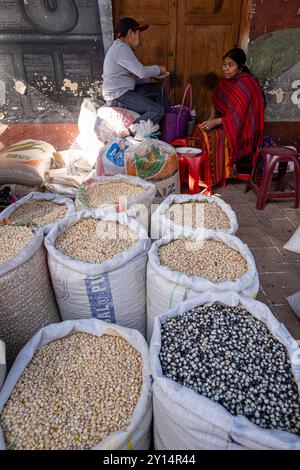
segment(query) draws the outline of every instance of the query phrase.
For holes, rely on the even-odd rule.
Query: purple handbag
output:
[[[161,135],[160,139],[165,142],[170,143],[174,140],[179,138],[186,137],[188,132],[188,126],[191,115],[192,105],[192,88],[190,84],[186,87],[182,103],[181,105],[170,106],[160,124],[161,130]],[[190,107],[185,106],[185,102],[188,92],[190,96]]]

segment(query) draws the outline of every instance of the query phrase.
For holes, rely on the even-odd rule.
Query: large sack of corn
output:
[[[15,223],[19,222],[36,227],[43,228],[44,234],[48,234],[53,226],[62,219],[76,211],[74,202],[70,199],[49,193],[32,192],[31,193],[10,206],[0,213],[0,220],[8,219]]]
[[[155,203],[161,203],[165,198],[171,194],[176,194],[180,192],[179,181],[178,161],[176,151],[174,148],[164,142],[151,138],[147,138],[142,141],[132,146],[125,151],[125,170],[127,175],[132,176],[137,176],[156,185],[156,194]]]
[[[143,225],[147,231],[150,223],[151,211],[151,207],[155,197],[156,190],[154,184],[145,181],[136,177],[130,177],[123,175],[118,175],[109,177],[104,176],[91,179],[86,182],[81,184],[78,190],[75,204],[78,210],[91,210],[98,209],[107,210],[111,212],[127,212],[128,215],[137,219],[139,223]]]
[[[45,173],[50,169],[55,150],[53,146],[43,141],[29,140],[24,140],[5,148],[0,151],[0,184],[12,183],[31,186],[42,184],[45,180]]]
[[[5,380],[6,374],[6,368],[7,370],[6,363],[6,353],[5,344],[4,342],[0,340],[0,391]]]
[[[164,314],[156,318],[150,351],[151,372],[153,377],[154,425],[155,449],[163,450],[300,450],[300,347],[264,304],[232,293],[204,293],[194,299],[181,304]]]
[[[148,347],[143,337],[139,332],[96,320],[76,320],[49,326],[41,330],[26,344],[11,370],[0,394],[0,449],[37,450],[146,450],[150,447],[152,416],[152,394]]]
[[[156,241],[152,246],[149,252],[149,260],[147,268],[147,334],[149,340],[152,334],[155,317],[165,312],[180,303],[196,296],[204,292],[211,292],[232,291],[251,298],[255,298],[259,289],[259,280],[254,258],[248,247],[236,237],[223,233],[204,229],[197,237],[193,234],[189,237],[184,235]]]
[[[51,323],[59,322],[60,320],[50,280],[45,251],[43,244],[43,233],[40,229],[34,230],[24,226],[0,224],[0,338],[5,342],[7,351],[7,364],[11,365],[19,351],[24,345],[40,328]]]
[[[152,216],[151,227],[151,235],[152,239],[168,238],[172,235],[179,235],[184,228],[188,232],[190,229],[197,230],[206,228],[217,231],[223,231],[231,235],[235,235],[238,228],[238,224],[236,215],[228,204],[225,203],[221,198],[214,196],[211,197],[198,194],[196,195],[171,195],[164,201],[160,204]]]
[[[146,271],[147,257],[151,242],[144,228],[139,225],[134,219],[130,219],[124,214],[111,213],[100,211],[83,211],[69,217],[55,226],[45,240],[45,244],[48,252],[48,263],[59,309],[63,320],[86,319],[94,318],[136,329],[145,335],[146,317]]]

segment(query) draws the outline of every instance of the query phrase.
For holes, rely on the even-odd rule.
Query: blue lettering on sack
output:
[[[90,306],[92,317],[101,320],[111,323],[116,323],[116,318],[111,289],[110,285],[109,276],[106,274],[100,278],[96,279],[86,279],[85,281],[87,294]]]
[[[119,143],[115,143],[108,149],[106,154],[106,158],[114,164],[119,167],[124,167],[124,156],[125,152],[129,146],[126,142],[125,140],[121,140]]]

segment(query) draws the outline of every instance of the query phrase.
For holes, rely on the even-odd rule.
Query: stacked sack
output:
[[[105,450],[144,450],[149,449],[151,438],[150,434],[152,419],[152,394],[148,346],[139,332],[95,320],[82,320],[61,323],[43,328],[26,344],[11,370],[0,394],[0,448],[14,450]]]
[[[15,223],[19,222],[43,229],[45,236],[49,233],[52,227],[58,222],[76,211],[75,205],[71,199],[49,193],[33,192],[19,200],[0,213],[0,221],[8,219]]]
[[[248,247],[233,235],[236,231],[238,226],[236,217],[230,207],[218,198],[198,195],[196,196],[172,196],[159,206],[152,218],[152,235],[157,234],[163,238],[153,243],[149,255],[149,260],[147,268],[147,336],[151,338],[155,317],[165,312],[177,304],[192,298],[204,292],[215,292],[230,291],[239,293],[247,297],[256,297],[259,287],[259,280],[254,258]]]
[[[155,448],[159,450],[293,450],[300,449],[300,348],[285,328],[262,303],[230,293],[205,293],[190,301],[181,304],[156,319],[150,350],[151,372],[153,377],[154,425]]]
[[[176,151],[173,147],[166,143],[151,137],[145,137],[143,141],[129,147],[125,152],[125,171],[128,176],[136,176],[156,185],[156,192],[155,203],[161,203],[168,195],[179,193],[179,178],[178,161]]]
[[[31,140],[23,140],[1,150],[0,153],[0,184],[8,186],[15,185],[21,185],[23,194],[26,193],[26,186],[28,189],[28,193],[41,186],[45,181],[47,171],[50,170],[55,151],[53,146],[43,141]]]
[[[184,230],[199,229],[204,228],[224,232],[230,235],[235,235],[238,229],[238,224],[236,215],[229,205],[225,203],[222,199],[216,196],[206,196],[201,194],[193,195],[178,195],[174,194],[167,197],[158,207],[152,216],[151,227],[151,234],[153,239],[165,238],[173,234],[179,234]]]
[[[67,218],[54,227],[46,238],[45,243],[48,253],[48,262],[57,302],[63,320],[83,319],[94,318],[127,327],[136,329],[145,335],[146,319],[146,271],[147,257],[151,242],[145,229],[133,219],[129,219],[126,215],[106,212],[105,211],[82,211]]]
[[[147,231],[150,223],[151,212],[151,208],[155,195],[156,190],[154,185],[139,178],[122,175],[108,177],[104,176],[91,179],[80,185],[77,195],[75,204],[78,210],[91,210],[100,209],[116,213],[126,212],[130,216],[136,218],[140,224],[144,226]]]
[[[16,356],[24,345],[39,329],[48,324],[60,321],[49,275],[45,250],[43,244],[43,232],[39,229],[32,229],[26,226],[0,223],[0,338],[5,342],[7,350],[7,362],[10,367]]]

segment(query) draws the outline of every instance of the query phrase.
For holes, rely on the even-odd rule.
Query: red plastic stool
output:
[[[269,147],[262,150],[261,155],[262,161],[258,157],[246,189],[246,192],[252,188],[258,195],[257,205],[256,206],[258,210],[264,210],[267,200],[274,199],[281,199],[294,198],[294,207],[299,208],[300,180],[300,171],[299,154],[295,151],[287,147]],[[289,162],[294,162],[294,184],[292,190],[288,192],[281,191],[273,192],[269,192],[269,187],[272,180],[273,174],[277,164],[279,163],[280,168],[278,174],[277,185],[282,181],[286,174],[287,167]],[[259,185],[256,181],[259,168],[262,163],[263,165],[263,176]]]
[[[204,188],[202,192],[208,195],[212,195],[212,186],[210,170],[207,154],[200,149],[189,146],[190,140],[189,138],[175,140],[170,144],[175,147],[176,147],[178,158],[181,192],[182,192],[184,183],[188,184],[189,194],[199,194],[199,186]],[[204,171],[204,181],[201,180],[200,172],[202,164]]]

